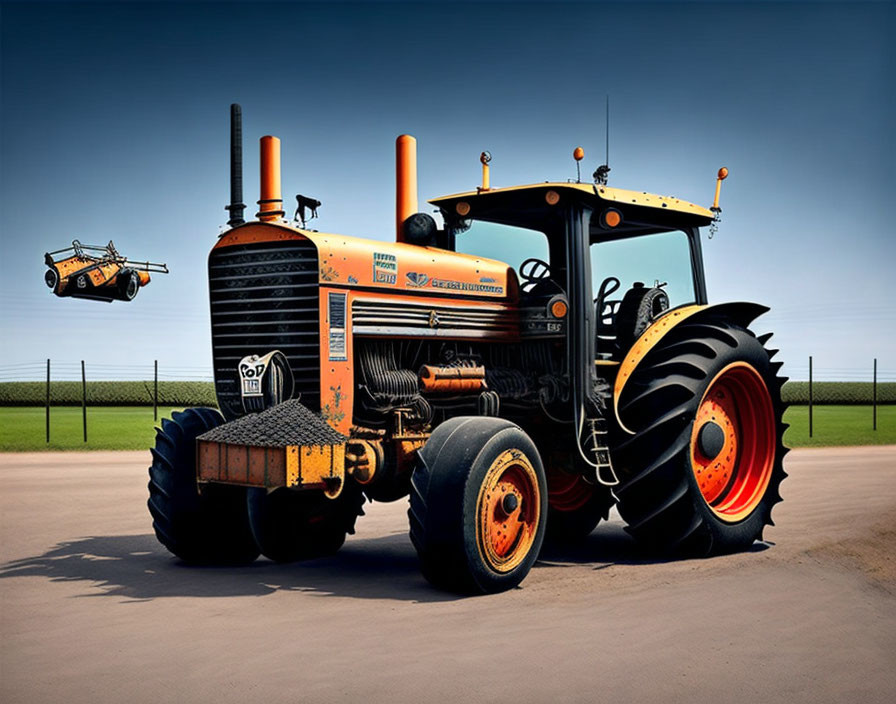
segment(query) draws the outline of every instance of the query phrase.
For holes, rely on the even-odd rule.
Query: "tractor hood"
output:
[[[468,296],[506,301],[518,297],[518,282],[515,272],[508,264],[495,260],[428,247],[310,231],[280,221],[276,223],[247,223],[225,233],[216,245],[216,249],[239,245],[295,239],[309,240],[318,251],[318,282],[324,286],[387,290],[391,292],[439,294],[449,296]]]

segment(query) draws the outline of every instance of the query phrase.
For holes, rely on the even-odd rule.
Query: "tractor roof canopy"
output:
[[[593,211],[590,237],[592,241],[598,241],[684,228],[707,226],[713,221],[714,214],[711,210],[677,198],[609,187],[605,185],[561,182],[545,183],[468,192],[441,197],[428,201],[440,208],[448,221],[472,219],[541,230],[547,232],[562,222],[565,211],[564,205],[581,204]],[[608,227],[606,223],[618,220],[615,216],[606,217],[607,212],[616,210],[619,214],[618,223]]]

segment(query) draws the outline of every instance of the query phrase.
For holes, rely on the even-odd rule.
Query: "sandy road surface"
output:
[[[148,453],[0,454],[0,702],[382,702],[595,702],[896,702],[896,447],[793,451],[788,457],[783,499],[765,536],[772,544],[745,554],[699,561],[653,562],[640,555],[615,519],[602,526],[579,548],[546,554],[519,589],[501,595],[463,599],[433,591],[417,573],[414,553],[406,534],[405,503],[373,506],[336,558],[280,567],[263,559],[246,568],[190,568],[178,563],[154,540],[145,506]]]

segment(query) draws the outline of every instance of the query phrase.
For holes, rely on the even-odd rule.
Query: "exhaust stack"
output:
[[[280,157],[280,139],[272,136],[263,136],[260,141],[260,175],[261,191],[258,203],[260,207],[259,211],[256,215],[261,221],[272,221],[285,216],[285,212],[282,208]]]
[[[231,193],[230,204],[224,208],[230,212],[229,226],[234,227],[244,223],[243,214],[245,207],[242,190],[242,139],[241,106],[237,104],[231,104],[231,111],[230,169],[230,183]]]
[[[396,242],[405,242],[403,226],[406,219],[417,212],[418,205],[417,194],[416,141],[414,137],[405,134],[398,137],[396,141]]]

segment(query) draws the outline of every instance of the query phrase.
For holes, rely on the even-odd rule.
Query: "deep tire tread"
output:
[[[223,422],[223,418],[215,410],[202,408],[175,411],[170,418],[163,418],[160,427],[156,429],[156,446],[151,449],[152,463],[149,469],[149,498],[147,502],[156,536],[168,550],[186,562],[206,564],[236,564],[250,562],[258,556],[258,550],[249,531],[245,502],[245,488],[210,484],[202,496],[198,492],[195,476],[195,437]]]
[[[724,319],[708,317],[697,321],[686,322],[668,334],[667,340],[647,356],[630,380],[619,405],[621,419],[635,433],[619,439],[613,455],[623,481],[615,491],[621,516],[628,524],[627,531],[646,545],[664,552],[693,555],[706,555],[742,549],[761,537],[764,526],[772,524],[771,511],[780,499],[779,485],[785,477],[782,460],[787,451],[781,442],[785,426],[781,418],[785,407],[779,395],[784,379],[778,375],[782,363],[770,361],[774,353],[763,346],[772,335],[756,336],[748,330]],[[741,359],[747,361],[761,374],[772,398],[777,438],[772,478],[764,496],[755,510],[740,523],[724,523],[709,510],[699,493],[690,468],[690,436],[694,416],[707,386],[723,367]]]
[[[678,489],[672,495],[667,495],[661,503],[650,510],[647,514],[640,517],[637,522],[630,522],[628,527],[631,532],[636,535],[650,523],[659,519],[676,504],[686,498],[688,493],[688,487],[686,483],[682,482]]]

